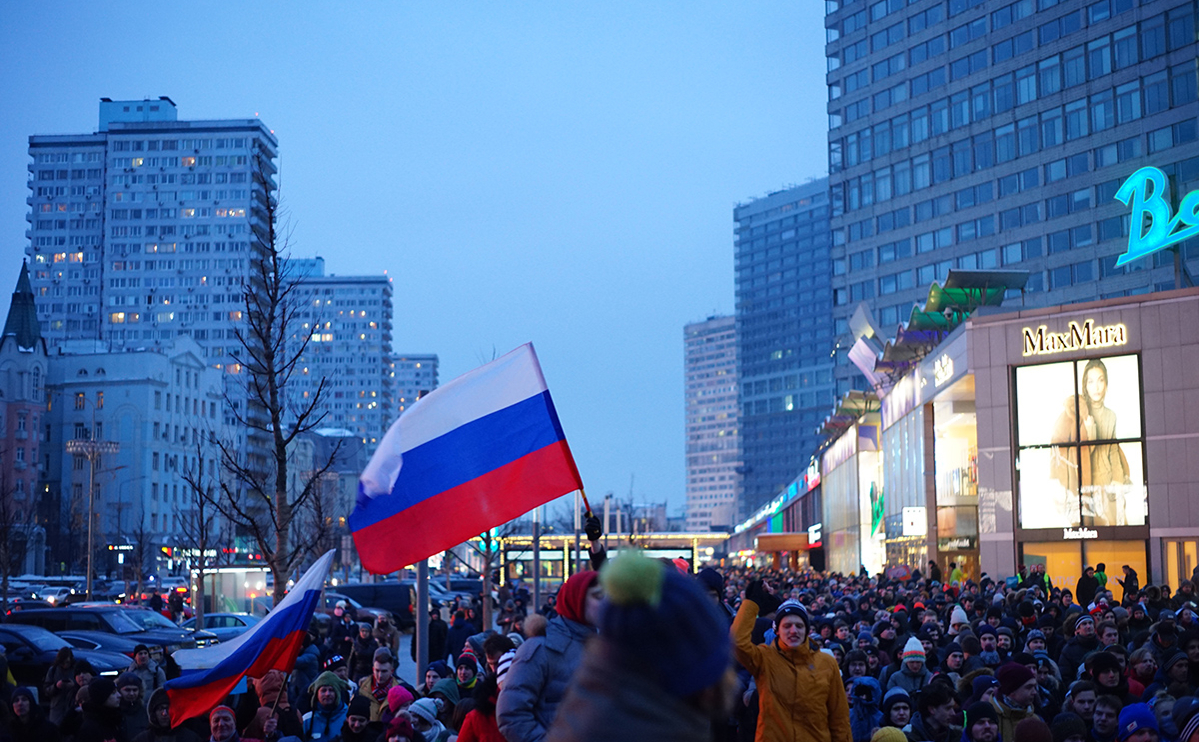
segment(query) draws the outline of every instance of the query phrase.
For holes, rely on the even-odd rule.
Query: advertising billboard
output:
[[[1124,355],[1019,367],[1015,370],[1017,459],[1016,464],[1020,498],[1020,526],[1026,529],[1108,526],[1140,526],[1146,523],[1146,500],[1139,358],[1135,355]]]

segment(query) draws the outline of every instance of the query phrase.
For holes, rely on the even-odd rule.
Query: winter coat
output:
[[[370,702],[370,712],[369,721],[380,721],[382,717],[382,709],[386,702],[386,694],[382,702],[376,699],[372,693],[373,679],[373,675],[368,675],[362,678],[358,685],[358,694],[367,698]],[[393,676],[387,687],[388,691],[391,688],[402,684]]]
[[[52,723],[46,718],[38,704],[31,704],[30,712],[26,719],[22,720],[14,714],[10,717],[9,729],[13,742],[59,742],[61,736],[58,727]]]
[[[78,687],[74,681],[73,668],[64,670],[56,665],[52,665],[47,672],[46,678],[44,683],[45,697],[50,702],[49,720],[57,726],[61,726],[68,714],[74,707]],[[65,683],[61,689],[57,687],[58,680]]]
[[[347,706],[339,701],[338,705],[333,709],[327,710],[317,705],[310,711],[304,715],[302,720],[303,738],[306,742],[317,740],[327,741],[339,735],[347,714]]]
[[[888,691],[894,688],[901,688],[913,698],[931,681],[933,675],[926,667],[922,668],[920,673],[911,673],[905,665],[900,671],[891,674],[888,679],[887,686]]]
[[[307,706],[307,690],[312,683],[319,676],[321,659],[320,648],[315,644],[309,644],[299,654],[292,674],[292,678],[288,693],[290,698],[297,699],[297,703]]]
[[[999,720],[1000,739],[1015,740],[1015,727],[1021,720],[1034,716],[1035,712],[1031,707],[1021,708],[1012,706],[1008,703],[1008,699],[997,696],[992,698],[991,702],[997,713]]]
[[[853,742],[869,742],[875,728],[882,726],[883,716],[879,708],[883,694],[878,682],[870,677],[853,678],[848,691],[853,702],[850,708],[850,723]],[[868,694],[862,691],[869,690]]]
[[[960,742],[962,731],[962,727],[948,726],[945,731],[939,734],[932,731],[925,723],[921,715],[917,712],[903,731],[910,742]]]
[[[149,729],[149,722],[147,709],[143,696],[130,703],[122,700],[120,707],[122,717],[120,729],[124,740],[132,740]]]
[[[90,700],[83,708],[83,718],[80,726],[74,737],[74,742],[128,742],[119,729],[122,717],[120,708],[112,708]]]
[[[152,714],[148,713],[148,729],[133,738],[131,742],[201,742],[201,738],[194,732],[186,726],[182,725],[172,728],[169,724],[160,726],[155,721]],[[147,708],[157,705],[166,695],[165,689],[160,689],[148,700]]]
[[[144,668],[137,667],[136,661],[128,667],[127,671],[135,674],[142,683],[142,699],[149,699],[152,693],[165,684],[166,678],[164,670],[156,663],[151,659],[149,665]]]
[[[468,638],[475,633],[474,627],[464,619],[456,619],[447,632],[447,646],[448,652],[452,659],[454,664],[456,664],[458,657],[462,652]]]
[[[472,709],[465,717],[457,738],[457,742],[506,742],[498,727],[494,714],[489,716],[480,713],[478,709]]]
[[[576,667],[581,663],[585,641],[594,635],[594,630],[589,626],[558,616],[548,622],[545,636],[533,638],[521,644],[510,667],[497,703],[497,717],[498,727],[509,742],[539,742],[545,738]]]
[[[758,616],[759,606],[747,598],[742,603],[731,629],[735,657],[753,676],[759,692],[759,714],[755,741],[763,742],[852,742],[847,695],[844,691],[838,667],[834,658],[816,649],[808,642],[795,649],[783,649],[778,643],[754,645],[752,641],[753,625]]]
[[[616,660],[609,646],[599,640],[588,645],[573,682],[559,708],[547,737],[547,742],[629,742],[633,740],[654,740],[658,742],[687,742],[710,739],[711,723],[702,710],[667,692],[644,673]],[[509,692],[506,682],[504,692]]]
[[[1061,653],[1058,663],[1062,673],[1063,681],[1068,684],[1077,679],[1078,669],[1083,666],[1087,655],[1098,648],[1099,642],[1097,636],[1085,637],[1076,635],[1070,639]]]
[[[1093,576],[1084,575],[1079,578],[1074,595],[1075,599],[1079,605],[1085,608],[1094,600],[1094,597],[1099,588],[1099,581]]]
[[[372,637],[367,637],[365,641],[359,636],[354,639],[349,659],[350,679],[359,679],[371,673],[373,665],[373,657],[380,644]]]

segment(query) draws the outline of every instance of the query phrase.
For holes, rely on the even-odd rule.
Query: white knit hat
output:
[[[906,662],[910,660],[916,660],[925,661],[926,657],[923,645],[919,639],[911,636],[905,645],[902,655],[902,661]]]
[[[969,620],[967,615],[963,608],[959,605],[955,605],[951,611],[950,624],[950,628],[956,625],[963,624],[968,624]]]

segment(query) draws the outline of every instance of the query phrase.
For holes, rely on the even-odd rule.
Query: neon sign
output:
[[[1145,257],[1199,234],[1199,190],[1188,193],[1182,200],[1177,213],[1172,215],[1173,208],[1168,198],[1168,188],[1166,174],[1156,167],[1148,166],[1136,171],[1124,182],[1114,197],[1132,209],[1129,241],[1127,250],[1119,256],[1116,262],[1117,267],[1139,258]]]
[[[1044,324],[1035,329],[1026,327],[1022,331],[1024,356],[1051,354],[1079,350],[1102,348],[1124,345],[1128,342],[1127,328],[1123,323],[1107,326],[1096,326],[1093,320],[1088,319],[1082,325],[1072,320],[1066,332],[1051,332]]]
[[[947,352],[941,356],[935,361],[934,368],[934,386],[939,387],[953,377],[954,373],[954,365],[953,360]]]

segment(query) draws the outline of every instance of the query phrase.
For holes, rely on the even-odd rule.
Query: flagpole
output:
[[[416,644],[417,685],[423,681],[430,658],[428,657],[429,603],[428,580],[428,563],[426,558],[417,563],[417,598],[415,635],[414,640]]]
[[[541,604],[540,547],[540,506],[533,509],[533,611],[536,613],[540,611]]]
[[[580,531],[581,523],[580,500],[581,490],[577,490],[575,494],[574,531],[574,565],[573,572],[581,571],[581,554]],[[566,571],[564,571],[563,576],[567,576]]]

